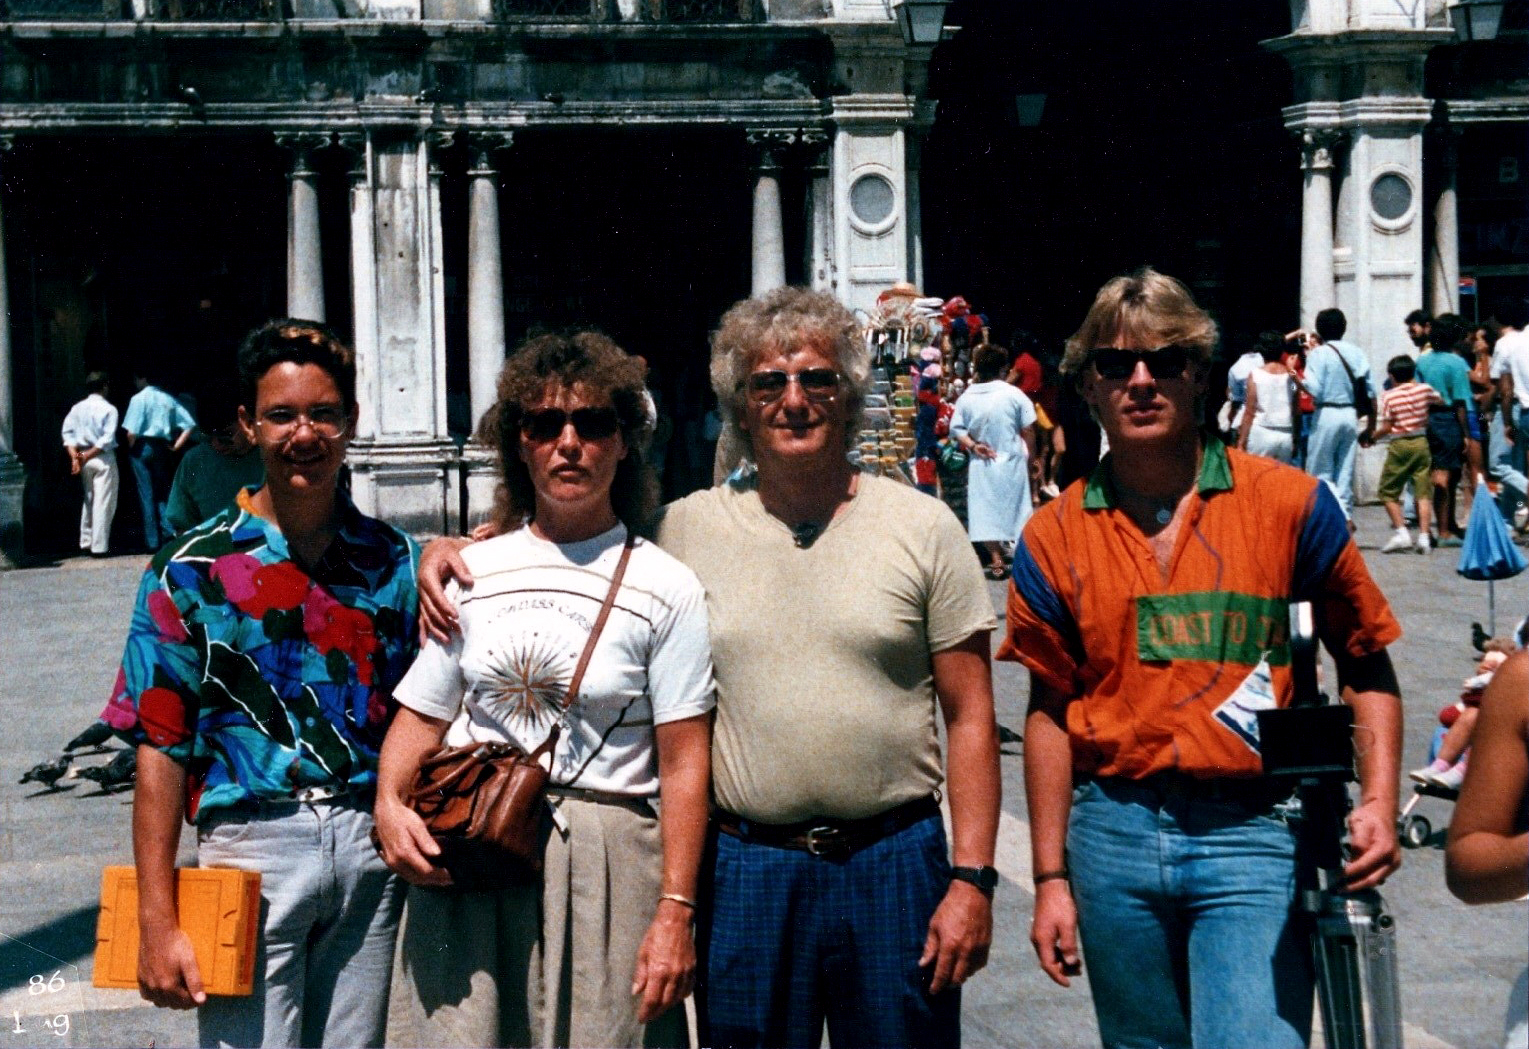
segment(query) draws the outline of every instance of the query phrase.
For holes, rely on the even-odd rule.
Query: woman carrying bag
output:
[[[387,864],[410,883],[394,972],[387,1041],[415,1045],[661,1046],[686,1044],[684,1011],[672,1008],[690,992],[695,968],[692,916],[706,823],[713,682],[702,588],[689,569],[627,530],[650,516],[655,492],[640,446],[651,423],[644,406],[642,365],[600,334],[535,337],[508,359],[499,379],[499,402],[483,428],[497,436],[503,474],[497,536],[463,549],[475,584],[451,591],[461,629],[448,644],[432,640],[396,690],[400,708],[382,749],[376,817],[380,849]],[[551,738],[542,870],[504,888],[464,888],[498,872],[453,867],[408,799],[422,761],[445,745],[506,741],[533,755]]]

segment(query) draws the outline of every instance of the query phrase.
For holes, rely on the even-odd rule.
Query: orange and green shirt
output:
[[[1288,704],[1292,693],[1287,611],[1291,602],[1313,601],[1320,635],[1329,649],[1362,657],[1398,639],[1401,630],[1350,537],[1344,514],[1328,486],[1285,464],[1227,449],[1219,440],[1207,437],[1195,494],[1164,574],[1147,539],[1115,501],[1106,462],[1032,517],[1017,547],[1007,606],[1007,630],[997,658],[1023,662],[1035,677],[1061,695],[1077,775],[1140,778],[1170,769],[1201,778],[1254,776],[1261,771],[1255,711]]]

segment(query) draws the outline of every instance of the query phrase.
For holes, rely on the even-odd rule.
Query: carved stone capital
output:
[[[748,144],[753,154],[754,167],[761,172],[777,172],[783,165],[785,153],[799,142],[801,132],[797,129],[781,128],[749,128],[746,133]]]
[[[274,136],[277,146],[292,153],[292,168],[289,177],[312,177],[315,173],[312,168],[313,154],[317,151],[331,145],[333,141],[333,134],[306,131],[298,132],[277,131]]]
[[[808,170],[814,173],[826,173],[828,167],[829,151],[833,138],[827,129],[819,127],[807,127],[799,130],[798,135],[799,148]]]
[[[493,161],[493,156],[496,152],[510,148],[513,144],[513,132],[471,132],[466,137],[470,160],[467,174],[471,177],[494,177],[498,172]]]
[[[1306,128],[1299,132],[1301,141],[1303,169],[1314,171],[1327,171],[1332,169],[1334,149],[1346,138],[1346,133],[1336,128]]]
[[[365,180],[368,174],[366,168],[367,144],[367,134],[362,131],[348,131],[335,134],[335,145],[346,153],[349,159],[348,173],[353,180]]]

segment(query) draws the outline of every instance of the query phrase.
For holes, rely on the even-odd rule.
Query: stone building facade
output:
[[[894,281],[923,278],[919,193],[924,141],[936,118],[926,85],[932,50],[904,44],[889,0],[9,0],[0,16],[0,282],[10,323],[0,326],[0,547],[15,553],[27,520],[35,546],[67,548],[72,484],[57,443],[57,427],[88,369],[111,370],[119,403],[139,358],[215,385],[241,330],[278,312],[327,320],[357,347],[363,420],[351,456],[353,490],[360,506],[423,535],[454,529],[484,513],[493,484],[488,451],[470,439],[506,349],[535,325],[593,321],[654,364],[679,431],[694,432],[705,397],[705,334],[729,302],[784,282],[813,284],[862,309]],[[1458,297],[1462,275],[1484,291],[1522,289],[1529,280],[1529,228],[1523,194],[1529,92],[1523,66],[1522,0],[1508,0],[1503,41],[1461,43],[1442,0],[1256,0],[1262,24],[1290,26],[1262,45],[1289,62],[1293,87],[1282,116],[1300,151],[1300,319],[1337,304],[1377,366],[1407,346],[1400,319],[1414,307],[1476,309]],[[1192,0],[1139,45],[1172,75],[1174,39],[1225,0]],[[1111,7],[1081,2],[1046,16],[1075,22],[1084,41]],[[1206,216],[1189,200],[1165,222],[1213,242]],[[1196,132],[1194,163],[1214,163],[1219,130]]]
[[[1529,138],[1529,75],[1525,68],[1524,4],[1493,4],[1503,35],[1493,42],[1462,40],[1456,24],[1463,18],[1439,0],[1291,0],[1293,32],[1264,44],[1287,59],[1294,73],[1294,102],[1284,110],[1285,125],[1302,143],[1301,323],[1309,327],[1320,309],[1337,305],[1349,319],[1349,338],[1367,349],[1377,375],[1383,375],[1387,359],[1412,349],[1401,321],[1413,309],[1487,316],[1492,293],[1524,295],[1529,289],[1529,175],[1521,171]],[[1479,179],[1463,204],[1473,213],[1468,230],[1504,228],[1503,258],[1462,243],[1460,168],[1467,157],[1472,165],[1497,171],[1495,185]],[[1373,495],[1383,454],[1373,450],[1361,456],[1357,488]],[[1480,293],[1461,300],[1462,255],[1466,263],[1467,287]]]
[[[285,296],[255,295],[248,312],[328,319],[355,342],[362,420],[349,457],[357,505],[423,535],[442,532],[484,512],[493,486],[487,449],[460,439],[493,401],[493,381],[506,350],[507,320],[558,301],[504,239],[505,209],[596,166],[608,176],[558,219],[529,217],[539,236],[561,221],[584,230],[565,250],[599,257],[608,284],[620,274],[588,216],[609,208],[608,225],[620,226],[619,188],[660,149],[674,168],[712,172],[713,195],[678,207],[660,239],[681,242],[721,212],[743,263],[686,309],[714,319],[729,302],[788,281],[806,281],[863,307],[895,281],[919,277],[918,147],[933,110],[921,97],[930,48],[906,46],[884,0],[100,0],[11,0],[0,40],[0,145],[5,146],[5,222],[93,163],[95,187],[66,198],[5,253],[34,278],[10,299],[13,321],[0,336],[0,521],[17,549],[26,472],[33,475],[27,505],[58,494],[56,420],[105,340],[123,341],[123,330],[82,342],[52,299],[45,257],[81,211],[107,210],[113,155],[138,157],[141,186],[175,177],[177,149],[194,139],[201,163],[220,148],[243,158],[244,174],[219,186],[203,178],[182,192],[188,214],[169,209],[150,237],[203,236],[195,227],[229,220],[228,253],[269,252],[271,227],[285,225]],[[644,297],[658,300],[707,282],[704,243],[689,273],[682,252],[665,257],[664,273],[643,273]],[[219,198],[272,200],[284,173],[286,204],[242,225],[219,212]],[[247,297],[266,271],[234,261],[229,295]],[[63,298],[87,296],[94,272],[86,249]],[[170,264],[157,279],[197,297],[189,276]],[[160,311],[169,343],[183,338],[174,311]],[[134,329],[155,328],[155,315],[128,314]],[[179,368],[193,348],[170,354],[148,347]],[[506,302],[523,285],[537,290],[528,301]],[[536,159],[517,168],[517,151]]]

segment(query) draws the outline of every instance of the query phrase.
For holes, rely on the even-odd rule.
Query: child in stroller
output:
[[[1423,797],[1435,797],[1452,802],[1457,798],[1469,760],[1471,735],[1476,721],[1482,695],[1496,670],[1517,646],[1505,639],[1492,639],[1485,642],[1483,654],[1472,676],[1463,681],[1460,699],[1439,711],[1440,726],[1432,736],[1428,765],[1409,771],[1409,776],[1414,782],[1414,794],[1398,816],[1398,833],[1404,843],[1415,848],[1425,843],[1431,835],[1432,826],[1426,817],[1412,812]]]

